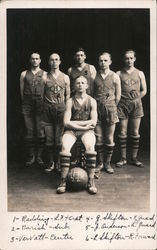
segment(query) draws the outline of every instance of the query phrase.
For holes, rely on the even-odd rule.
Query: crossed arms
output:
[[[72,106],[72,98],[71,98],[67,101],[66,106],[66,108],[64,116],[64,125],[66,128],[70,128],[70,129],[86,131],[87,130],[92,129],[96,126],[97,120],[97,106],[96,102],[92,97],[91,102],[91,107],[90,116],[90,120],[83,121],[76,121],[78,120],[71,121],[72,112],[71,114]]]

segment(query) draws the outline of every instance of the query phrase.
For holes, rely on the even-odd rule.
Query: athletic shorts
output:
[[[42,115],[42,120],[44,123],[52,125],[52,124],[61,123],[61,124],[63,123],[63,119],[65,110],[65,104],[63,103],[55,104],[51,104],[44,102],[43,114]]]
[[[23,115],[28,116],[40,116],[43,111],[43,98],[39,95],[25,95],[23,96],[22,107],[22,111]]]
[[[106,104],[100,103],[99,105],[99,102],[97,107],[98,113],[98,124],[99,122],[99,121],[106,125],[106,126],[110,126],[118,122],[119,122],[117,110],[117,106],[114,104]]]
[[[73,130],[65,130],[64,134],[68,134],[74,136],[76,139],[81,140],[82,137],[86,134],[88,134],[90,137],[91,133],[93,135],[95,135],[94,130],[92,129],[87,131]]]
[[[133,100],[127,100],[123,98],[122,97],[118,105],[118,116],[120,119],[124,119],[133,118],[133,119],[143,117],[144,115],[143,109],[142,102],[140,98]]]

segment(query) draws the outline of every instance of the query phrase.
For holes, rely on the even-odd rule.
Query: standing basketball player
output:
[[[75,61],[76,64],[68,69],[68,74],[70,78],[71,90],[71,95],[75,94],[74,93],[74,85],[75,79],[79,77],[80,76],[84,76],[87,80],[88,87],[87,90],[87,94],[93,96],[93,84],[96,74],[96,70],[94,66],[86,63],[85,60],[86,60],[86,56],[85,52],[83,48],[78,48],[78,49],[75,53],[74,57]]]
[[[81,76],[77,78],[76,77],[74,85],[75,95],[67,101],[66,106],[66,110],[64,116],[64,124],[66,129],[63,136],[62,141],[62,149],[60,153],[61,161],[61,182],[56,192],[60,194],[66,192],[66,182],[70,166],[71,149],[75,142],[76,142],[77,138],[81,139],[81,140],[85,147],[86,165],[88,172],[89,179],[88,184],[88,191],[92,194],[96,194],[97,190],[95,186],[94,180],[94,176],[96,164],[96,159],[95,144],[96,140],[94,132],[94,128],[97,122],[97,118],[96,101],[90,96],[86,94],[86,89],[88,88],[87,79],[83,76]]]
[[[45,126],[46,142],[47,165],[45,169],[46,173],[52,171],[55,167],[59,169],[59,153],[61,149],[61,140],[63,133],[64,129],[63,122],[63,117],[65,109],[65,101],[69,99],[70,95],[70,82],[69,77],[60,71],[59,67],[61,63],[60,57],[57,53],[52,53],[49,58],[50,72],[46,76],[45,80],[44,99],[44,110],[42,119]]]
[[[144,73],[133,66],[136,60],[136,56],[134,50],[127,50],[124,55],[124,60],[125,66],[123,70],[116,72],[119,74],[121,81],[122,94],[120,102],[118,106],[118,113],[120,121],[120,131],[119,135],[121,155],[121,160],[115,164],[118,167],[122,167],[127,164],[126,153],[127,136],[128,128],[128,124],[129,122],[130,131],[129,131],[131,142],[131,163],[138,167],[144,167],[143,163],[137,160],[137,158],[139,147],[139,141],[140,137],[139,130],[141,121],[141,117],[144,115],[143,110],[141,98],[145,97],[147,90],[146,83]]]
[[[20,89],[22,101],[22,111],[24,116],[24,120],[26,129],[26,133],[25,140],[27,149],[28,157],[26,161],[26,166],[31,166],[35,161],[35,159],[39,165],[43,165],[43,161],[41,157],[42,151],[43,151],[44,141],[44,131],[41,125],[41,114],[43,110],[43,103],[44,81],[44,75],[47,73],[40,69],[40,63],[41,61],[39,53],[32,53],[30,57],[30,62],[31,66],[30,70],[23,71],[21,74],[20,79]],[[36,158],[35,156],[35,143],[37,147],[37,151]]]
[[[121,93],[120,80],[118,75],[111,70],[110,71],[110,66],[112,62],[111,59],[111,55],[106,52],[102,52],[99,57],[99,63],[100,69],[96,76],[94,86],[94,98],[97,100],[98,119],[97,125],[95,130],[97,138],[97,146],[98,160],[99,164],[97,166],[97,171],[103,168],[103,161],[104,163],[104,167],[106,172],[110,174],[114,173],[114,170],[111,165],[111,160],[115,143],[114,142],[114,135],[116,124],[119,121],[117,111],[117,105],[120,99]],[[105,151],[105,159],[103,159],[104,153]]]

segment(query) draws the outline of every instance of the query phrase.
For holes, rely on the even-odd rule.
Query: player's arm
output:
[[[68,75],[66,75],[64,76],[66,85],[65,98],[66,102],[70,97],[70,80]]]
[[[95,100],[96,99],[91,99],[91,109],[90,118],[91,118],[90,120],[82,121],[75,121],[77,125],[80,125],[86,127],[86,129],[90,129],[95,127],[97,122],[97,104]]]
[[[45,70],[43,73],[43,77],[44,85],[46,83],[47,77],[47,72]]]
[[[97,123],[97,104],[96,100],[92,98],[91,101],[91,114],[90,114],[92,125],[95,127]]]
[[[42,98],[44,98],[45,88],[46,83],[47,79],[47,72],[45,71],[44,70],[42,78],[43,80],[44,85],[44,89]]]
[[[24,85],[24,80],[26,73],[26,71],[23,71],[20,76],[20,89],[21,99],[23,99]]]
[[[82,125],[80,124],[79,126],[79,121],[71,121],[71,114],[72,104],[72,100],[71,97],[68,101],[67,99],[66,105],[66,109],[64,115],[64,126],[67,128],[77,130],[86,130],[90,129],[87,127],[90,125],[86,125],[82,124]]]
[[[91,78],[94,80],[95,80],[96,74],[96,70],[94,66],[92,65],[90,65]]]
[[[114,74],[115,89],[115,99],[117,106],[119,102],[121,97],[121,83],[120,78],[118,74]]]
[[[140,78],[140,82],[141,84],[140,89],[141,89],[140,93],[140,97],[142,98],[146,95],[147,91],[147,87],[144,73],[141,71],[139,72]]]
[[[68,76],[70,76],[71,75],[72,67],[70,67],[67,72]]]

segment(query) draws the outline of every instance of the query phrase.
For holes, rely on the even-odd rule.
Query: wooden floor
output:
[[[50,174],[44,173],[44,171],[36,166],[29,168],[24,167],[24,163],[10,162],[8,164],[8,211],[46,212],[95,212],[117,211],[120,212],[142,212],[149,211],[150,172],[149,157],[148,153],[143,152],[139,157],[144,163],[145,167],[142,169],[134,166],[128,165],[120,169],[115,167],[115,174],[110,175],[102,171],[98,180],[96,180],[96,185],[98,189],[98,193],[95,195],[91,195],[85,190],[78,192],[72,192],[68,191],[64,194],[60,195],[56,194],[56,188],[59,183],[59,175],[54,172]]]

